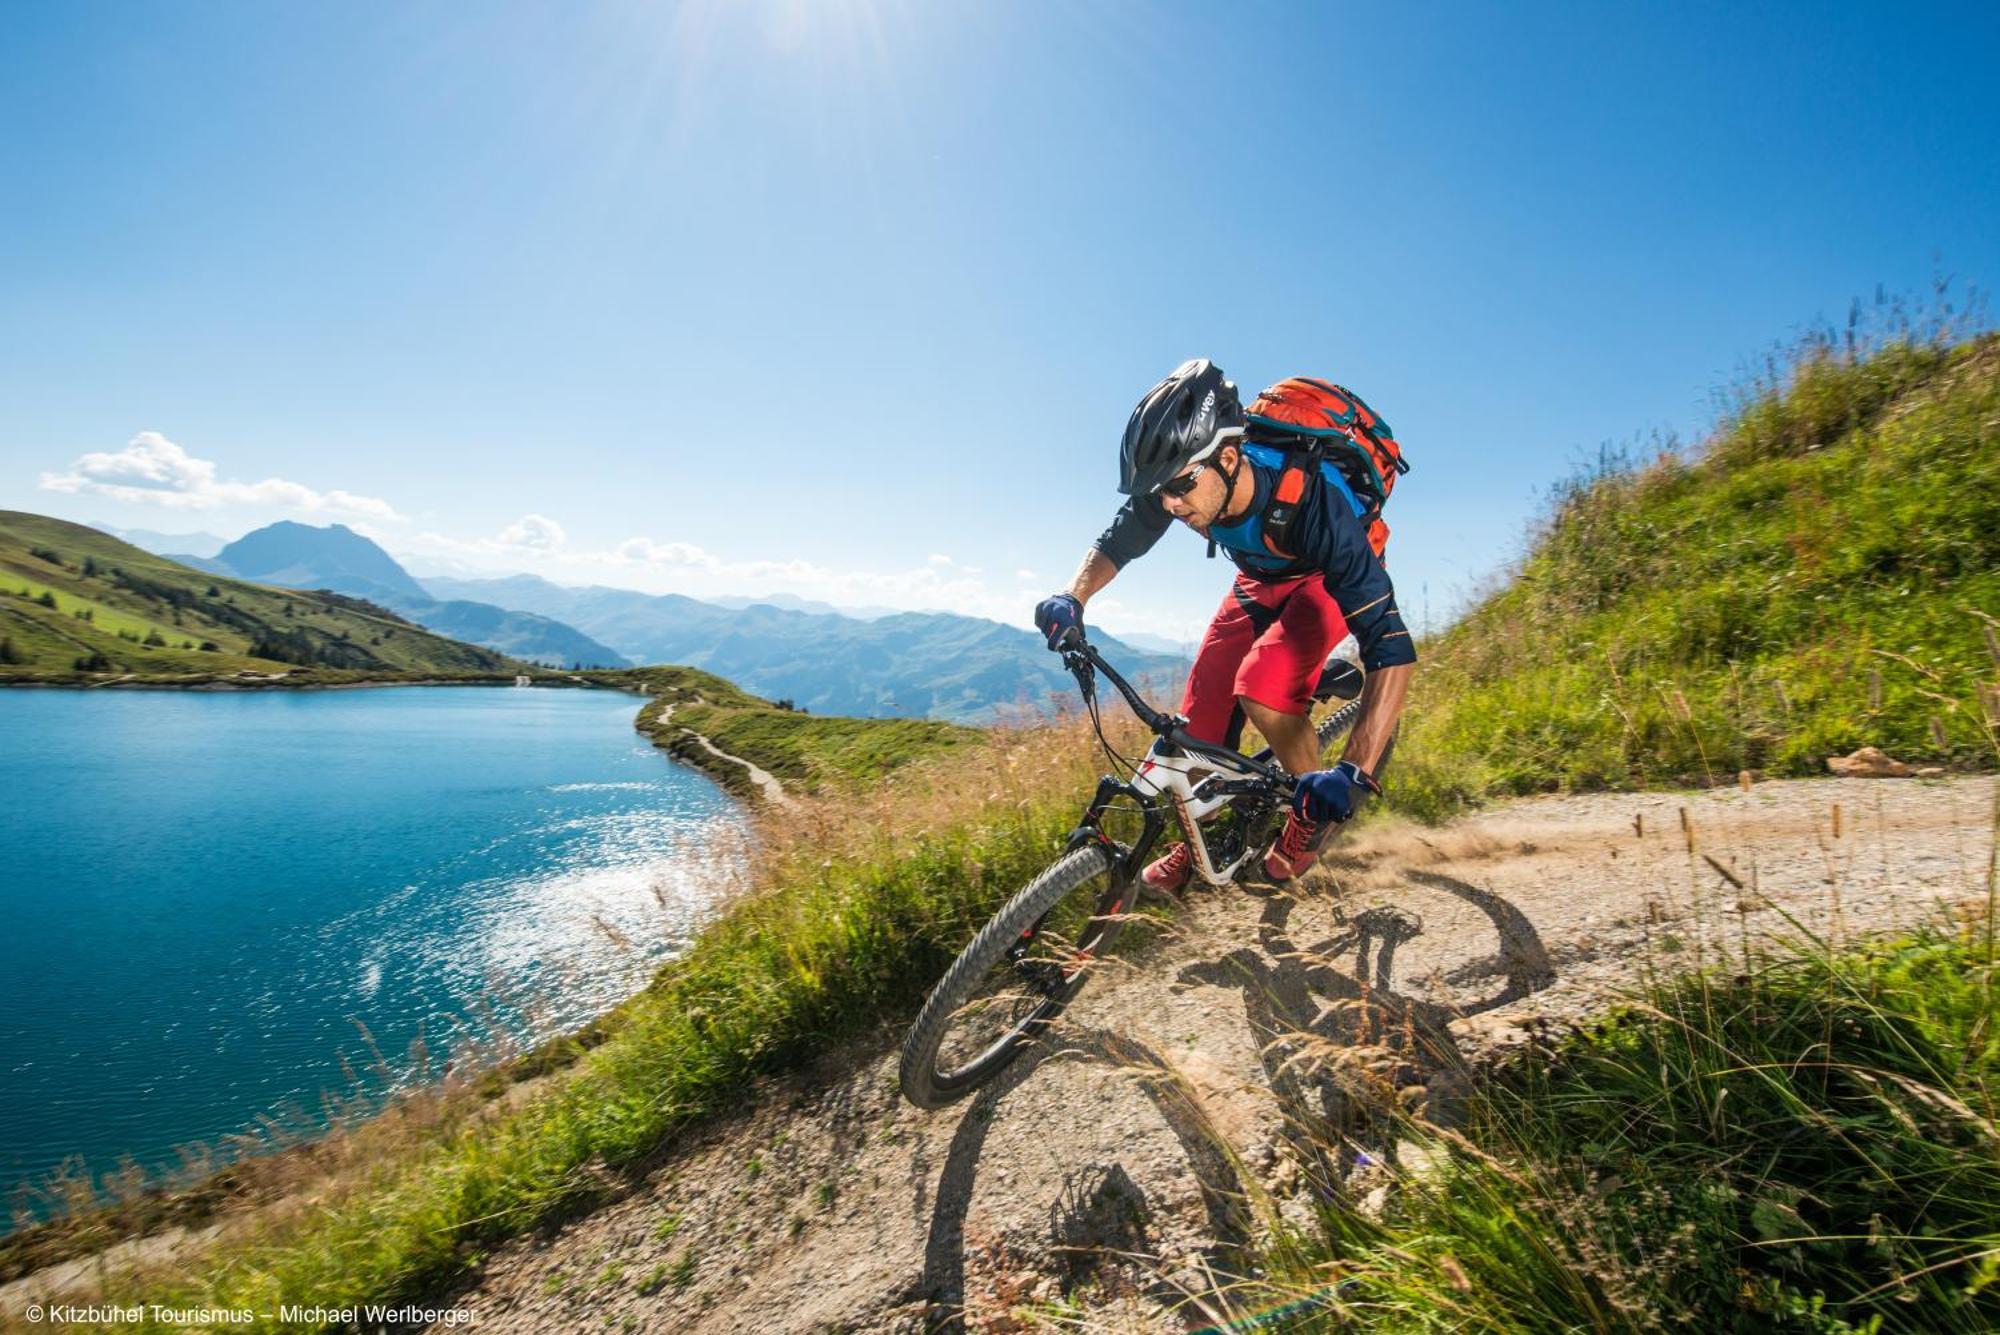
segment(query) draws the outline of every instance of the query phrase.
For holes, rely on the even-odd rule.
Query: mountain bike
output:
[[[1253,756],[1197,739],[1185,732],[1187,718],[1155,709],[1073,628],[1061,646],[1064,665],[1075,678],[1099,742],[1114,765],[1130,775],[1105,774],[1059,858],[1010,899],[962,952],[930,994],[906,1038],[900,1062],[900,1088],[913,1105],[940,1108],[992,1079],[1063,1012],[1132,915],[1141,870],[1170,826],[1191,844],[1194,879],[1213,887],[1228,887],[1259,861],[1286,816],[1296,782],[1267,748]],[[1314,726],[1321,750],[1351,729],[1361,710],[1362,669],[1336,652],[1323,669],[1314,693],[1316,706],[1338,701]],[[1094,679],[1101,672],[1156,738],[1137,764],[1122,756],[1105,736]],[[1121,832],[1136,819],[1138,830],[1123,843],[1105,828],[1107,816],[1117,816]]]

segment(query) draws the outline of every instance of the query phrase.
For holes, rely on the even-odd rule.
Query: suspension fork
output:
[[[1166,825],[1166,816],[1157,797],[1113,776],[1105,775],[1100,778],[1095,792],[1082,817],[1065,841],[1064,852],[1094,844],[1100,846],[1113,858],[1113,874],[1120,880],[1135,878]],[[1103,829],[1102,815],[1114,799],[1131,798],[1141,808],[1142,828],[1130,848],[1117,842]]]

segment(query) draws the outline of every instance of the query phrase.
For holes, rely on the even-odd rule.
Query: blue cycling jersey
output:
[[[1325,463],[1307,488],[1290,535],[1297,554],[1288,559],[1271,552],[1263,539],[1264,517],[1285,458],[1282,451],[1248,443],[1236,486],[1253,485],[1255,494],[1244,518],[1229,526],[1213,526],[1207,535],[1252,579],[1281,580],[1318,572],[1357,638],[1365,667],[1372,669],[1416,661],[1414,647],[1395,603],[1392,582],[1370,546],[1359,516],[1365,511],[1336,467]],[[1173,522],[1157,495],[1130,496],[1094,546],[1119,567],[1150,549]]]
[[[1236,524],[1211,526],[1208,536],[1220,548],[1226,550],[1237,565],[1253,573],[1274,577],[1297,572],[1298,558],[1275,554],[1265,540],[1264,527],[1269,510],[1268,495],[1260,494],[1245,517]],[[1269,491],[1262,479],[1267,473],[1281,472],[1286,461],[1285,451],[1267,445],[1244,443],[1243,452],[1255,466],[1260,488]],[[1324,483],[1337,489],[1358,519],[1367,511],[1334,463],[1322,459],[1319,464],[1319,472]]]

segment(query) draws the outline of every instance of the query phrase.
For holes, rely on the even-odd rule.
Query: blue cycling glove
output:
[[[1351,761],[1342,761],[1332,769],[1312,772],[1299,779],[1293,798],[1293,808],[1299,815],[1316,823],[1344,823],[1352,817],[1362,795],[1381,791],[1379,784]]]
[[[1037,605],[1034,618],[1035,625],[1045,636],[1050,650],[1057,649],[1068,630],[1081,625],[1083,614],[1083,604],[1069,592],[1060,592],[1045,599]]]

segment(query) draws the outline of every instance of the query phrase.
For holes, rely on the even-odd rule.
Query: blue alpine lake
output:
[[[660,961],[685,943],[732,872],[741,829],[733,804],[705,777],[676,765],[633,730],[636,697],[589,689],[405,688],[252,692],[0,690],[0,1177],[41,1181],[66,1161],[101,1174],[128,1158],[151,1169],[181,1162],[176,1148],[282,1127],[288,1135],[323,1125],[329,1099],[364,1098],[435,1075],[451,1056],[490,1057],[582,1024],[637,990]]]

